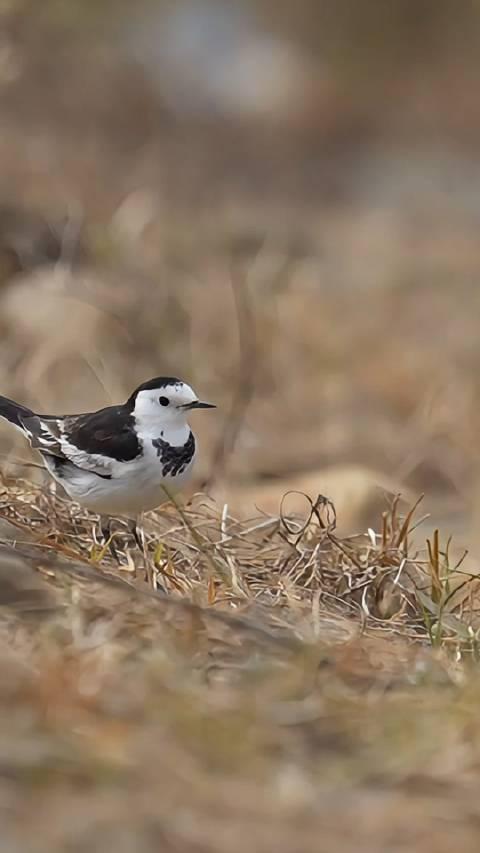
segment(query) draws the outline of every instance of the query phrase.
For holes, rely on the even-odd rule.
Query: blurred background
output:
[[[332,495],[340,505],[339,522],[350,531],[364,521],[373,483],[411,495],[427,492],[426,508],[471,545],[476,532],[480,411],[480,243],[480,104],[478,96],[480,5],[439,0],[389,0],[362,4],[354,0],[137,0],[2,0],[0,7],[0,391],[42,410],[78,412],[123,399],[136,384],[156,374],[178,375],[220,406],[215,417],[196,419],[204,451],[197,482],[209,479],[212,490],[239,512],[271,507],[287,487]],[[0,447],[12,466],[27,451],[3,428]]]

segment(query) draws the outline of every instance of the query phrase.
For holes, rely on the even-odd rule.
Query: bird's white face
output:
[[[191,387],[187,383],[180,382],[163,387],[139,391],[136,397],[133,414],[138,424],[155,422],[162,428],[180,428],[186,424],[189,413],[196,408],[213,408],[213,405],[201,402]]]

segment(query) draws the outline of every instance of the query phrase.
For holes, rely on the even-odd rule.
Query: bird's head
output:
[[[157,377],[140,385],[132,394],[127,402],[137,422],[156,422],[171,428],[180,427],[186,423],[188,415],[192,410],[199,409],[215,408],[214,404],[200,401],[194,391],[189,385],[174,377]]]

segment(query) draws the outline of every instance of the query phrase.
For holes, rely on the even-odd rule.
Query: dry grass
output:
[[[423,554],[408,545],[415,512],[400,519],[395,503],[384,517],[380,534],[341,539],[334,534],[334,508],[322,499],[312,503],[308,523],[280,515],[239,523],[200,494],[185,508],[171,507],[147,520],[144,557],[126,548],[124,566],[118,567],[94,539],[95,519],[52,493],[19,481],[5,484],[1,498],[3,544],[0,548],[0,713],[2,717],[0,755],[3,803],[2,833],[13,851],[74,850],[176,851],[317,850],[320,836],[326,849],[374,851],[399,850],[446,851],[461,838],[463,850],[475,850],[478,844],[479,682],[474,664],[479,650],[474,595],[455,604],[451,586],[462,577],[435,536]]]

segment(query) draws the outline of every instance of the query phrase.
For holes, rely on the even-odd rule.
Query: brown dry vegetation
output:
[[[3,428],[0,497],[0,841],[6,853],[99,853],[327,851],[370,853],[477,851],[479,847],[479,486],[478,457],[480,338],[477,176],[479,14],[473,3],[452,15],[449,2],[396,0],[371,11],[352,0],[311,0],[252,3],[262,30],[289,39],[305,53],[293,98],[249,119],[226,113],[189,114],[172,108],[172,90],[128,53],[124,36],[137,25],[127,4],[13,0],[0,6],[0,159],[0,391],[45,411],[80,410],[119,400],[151,374],[179,374],[220,407],[195,421],[202,451],[192,496],[145,519],[145,554],[134,551],[119,520],[117,535],[126,549],[120,566],[97,538],[97,520],[53,490],[22,443]],[[144,3],[137,10],[153,29],[156,11],[174,5]]]
[[[478,624],[474,581],[448,561],[448,548],[432,539],[427,554],[407,545],[414,518],[399,519],[395,507],[384,518],[382,534],[339,540],[334,533],[332,508],[318,502],[303,525],[279,516],[239,523],[198,496],[189,507],[149,519],[144,562],[131,553],[120,570],[92,540],[93,520],[67,502],[19,482],[4,485],[2,544],[0,549],[2,673],[1,687],[3,808],[2,831],[12,850],[243,850],[246,842],[256,850],[316,850],[320,849],[448,851],[460,837],[464,851],[478,849]]]

